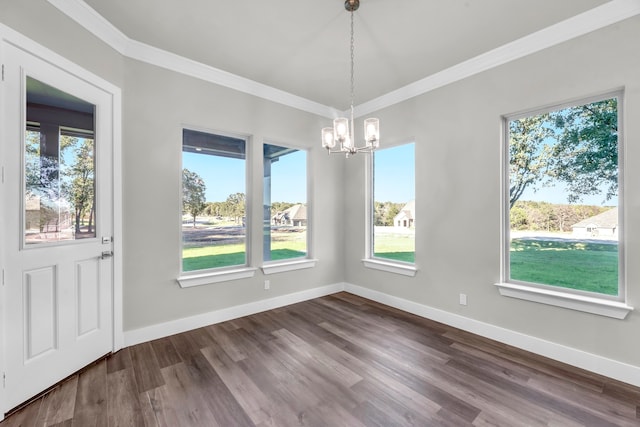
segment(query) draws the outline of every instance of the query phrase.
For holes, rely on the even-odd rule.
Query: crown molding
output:
[[[640,14],[640,0],[613,0],[602,5],[506,44],[354,107],[354,116],[360,117],[388,107],[490,69]],[[56,8],[124,56],[144,62],[300,110],[328,118],[334,118],[344,114],[333,108],[290,93],[201,63],[154,47],[129,38],[82,0],[47,0]]]
[[[340,112],[333,108],[284,91],[201,63],[172,53],[129,38],[82,0],[48,0],[48,2],[102,41],[124,56],[209,82],[307,112],[329,118],[339,117]]]
[[[359,117],[396,104],[490,69],[518,59],[591,32],[634,16],[640,14],[640,0],[614,0],[605,4],[528,35],[436,73],[357,106],[354,113]]]
[[[95,36],[117,51],[122,55],[126,55],[126,50],[130,40],[126,35],[119,30],[86,3],[81,0],[48,0],[50,4],[59,10]]]

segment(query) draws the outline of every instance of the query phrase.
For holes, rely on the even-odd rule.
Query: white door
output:
[[[1,233],[4,256],[4,356],[5,372],[4,409],[8,410],[37,394],[86,365],[110,352],[113,347],[113,323],[112,220],[113,214],[112,161],[112,100],[108,93],[70,73],[7,43],[4,47],[4,76],[2,98],[2,152],[5,157],[2,196],[3,229]]]

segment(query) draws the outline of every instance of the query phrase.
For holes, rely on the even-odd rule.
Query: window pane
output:
[[[303,257],[307,255],[307,203],[306,190],[307,186],[306,155],[305,151],[265,143],[263,151],[264,155],[264,246],[263,254],[264,261],[279,260]]]
[[[95,199],[94,105],[88,103],[36,80],[27,77],[27,125],[25,130],[24,163],[25,200],[24,207],[24,243],[28,245],[92,238],[96,236]]]
[[[378,150],[374,154],[373,177],[373,257],[411,263],[415,263],[415,166],[414,143]]]
[[[559,287],[615,296],[619,294],[619,221],[618,208],[619,200],[618,101],[616,97],[600,101],[569,107],[508,121],[509,161],[509,198],[510,230],[509,265],[511,280]]]
[[[182,215],[182,238],[183,242],[182,261],[182,268],[184,272],[240,265],[247,265],[246,253],[245,178],[246,140],[184,129],[183,133],[182,180],[183,198]]]

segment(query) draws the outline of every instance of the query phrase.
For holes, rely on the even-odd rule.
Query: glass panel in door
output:
[[[55,242],[68,241],[96,237],[95,174],[95,144],[94,137],[95,109],[94,105],[27,76],[27,98],[24,158],[24,174],[23,233],[25,246]]]

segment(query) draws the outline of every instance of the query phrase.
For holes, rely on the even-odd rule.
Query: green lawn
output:
[[[542,283],[562,287],[610,295],[618,295],[618,244],[536,240],[513,239],[511,243],[510,256],[511,279],[535,283]]]
[[[186,247],[183,250],[183,271],[192,271],[197,270],[232,266],[245,264],[245,245],[240,243],[238,244],[215,245]],[[306,255],[305,249],[306,243],[303,241],[290,241],[277,241],[272,243],[271,260],[278,260],[302,257]]]
[[[409,234],[405,235],[401,234],[383,233],[377,233],[374,237],[374,256],[376,257],[383,258],[411,263],[415,263],[415,238],[413,234]]]

